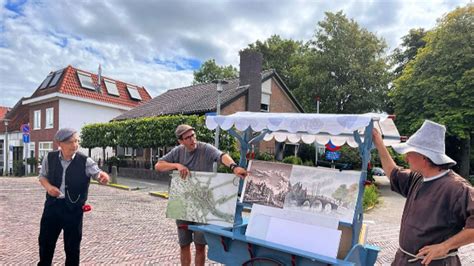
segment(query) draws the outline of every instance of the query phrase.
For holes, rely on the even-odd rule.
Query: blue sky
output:
[[[0,105],[12,107],[21,97],[29,97],[50,72],[72,65],[83,70],[97,72],[98,64],[102,64],[102,75],[146,87],[152,96],[157,96],[166,90],[191,84],[194,70],[203,62],[212,58],[220,65],[233,65],[238,68],[238,51],[258,40],[264,40],[274,34],[295,40],[308,41],[313,37],[317,22],[324,19],[324,11],[335,12],[342,10],[347,16],[386,41],[391,52],[399,43],[400,38],[413,28],[430,29],[436,25],[436,20],[455,8],[468,4],[468,0],[425,1],[365,0],[305,1],[301,0],[283,1],[260,0],[221,1],[199,0],[168,0],[156,1],[134,0],[52,0],[48,1],[32,0],[6,1],[0,0]]]

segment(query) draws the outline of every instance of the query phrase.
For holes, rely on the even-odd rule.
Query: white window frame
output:
[[[49,129],[54,127],[54,107],[51,107],[46,109],[46,114],[45,129]]]
[[[86,89],[95,91],[96,89],[93,82],[92,77],[92,75],[88,73],[77,71],[77,73],[81,86]]]
[[[105,79],[104,78],[105,87],[106,85],[107,92],[109,95],[118,96],[120,96],[120,94],[116,85],[116,82],[111,80]]]
[[[270,93],[262,92],[261,97],[261,106],[266,104],[267,108],[266,110],[262,108],[261,109],[262,112],[270,112],[270,107],[271,95]]]
[[[39,142],[38,149],[38,159],[45,158],[50,151],[53,151],[53,142]]]
[[[36,130],[40,130],[41,128],[41,110],[35,110],[34,113],[34,125],[33,129]]]
[[[127,85],[127,89],[130,95],[130,96],[132,99],[141,101],[142,99],[139,93],[138,87],[130,85]]]
[[[132,156],[132,152],[133,148],[129,147],[124,147],[124,155],[127,156]],[[137,153],[137,149],[135,149],[134,151],[134,155],[135,157]]]

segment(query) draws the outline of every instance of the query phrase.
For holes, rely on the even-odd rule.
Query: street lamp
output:
[[[228,82],[224,80],[214,80],[213,83],[217,84],[217,99],[216,112],[216,116],[219,116],[220,114],[220,107],[221,103],[220,100],[220,96],[223,90],[222,84],[223,85],[228,84]],[[218,150],[219,148],[219,137],[220,129],[219,125],[216,129],[215,138],[215,146]]]
[[[315,141],[315,166],[317,166],[318,160],[318,155],[319,145],[317,141]],[[319,108],[320,100],[320,96],[315,96],[315,98],[317,106],[316,105],[317,109],[317,113],[319,114]]]
[[[8,135],[8,126],[10,119],[4,119],[5,131],[5,143],[4,147],[5,153],[4,175],[7,176],[8,176],[9,171],[9,152]]]

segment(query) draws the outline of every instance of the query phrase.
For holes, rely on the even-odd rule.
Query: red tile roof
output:
[[[88,99],[99,101],[106,103],[131,107],[136,107],[151,99],[151,97],[145,88],[113,79],[111,78],[102,76],[101,88],[101,92],[86,89],[82,87],[77,74],[78,70],[85,73],[91,74],[94,85],[97,85],[98,78],[96,74],[75,68],[69,65],[64,70],[61,78],[56,85],[45,89],[40,89],[41,85],[38,88],[29,99],[32,99],[41,96],[57,92]],[[121,96],[116,96],[108,94],[104,81],[104,78],[114,81]],[[127,90],[127,84],[137,87],[139,93],[142,99],[141,101],[133,100]]]
[[[2,106],[0,106],[0,120],[4,118],[6,113],[8,112],[10,108]]]
[[[22,124],[24,124],[28,123],[29,119],[29,111],[27,106],[23,105],[22,106],[22,101],[26,98],[23,98],[18,101],[14,107],[10,109],[8,113],[5,116],[6,119],[9,119],[8,130],[8,132],[19,131]],[[5,128],[4,121],[0,121],[0,134],[4,134],[5,132]]]

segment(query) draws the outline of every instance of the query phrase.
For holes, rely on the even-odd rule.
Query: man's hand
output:
[[[178,173],[179,172],[182,179],[185,180],[188,174],[190,174],[189,169],[183,165],[182,164],[178,164],[177,169]]]
[[[238,166],[233,169],[233,173],[238,176],[242,179],[246,179],[245,178],[248,174],[246,170],[243,168],[239,166]]]
[[[442,242],[441,244],[429,245],[424,247],[420,249],[416,257],[424,257],[421,263],[425,265],[427,265],[434,259],[442,257],[447,255],[449,251],[449,250]]]
[[[97,178],[98,182],[102,184],[106,184],[108,183],[110,179],[109,175],[105,172],[104,171],[100,171],[98,176]]]
[[[50,196],[55,197],[57,198],[60,194],[60,192],[59,188],[56,187],[52,185],[50,185],[49,187],[48,185],[47,192]]]
[[[378,129],[374,128],[372,130],[372,135],[373,141],[376,147],[378,148],[380,144],[381,145],[384,146],[382,136]]]

